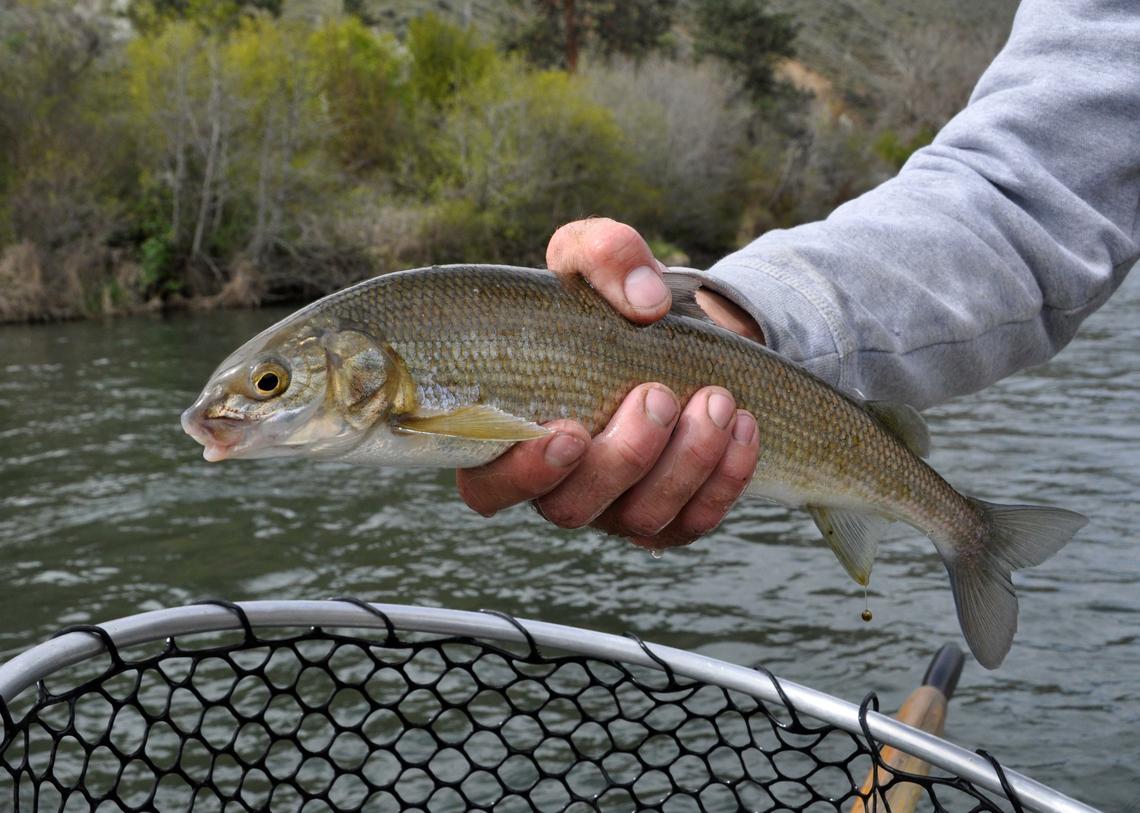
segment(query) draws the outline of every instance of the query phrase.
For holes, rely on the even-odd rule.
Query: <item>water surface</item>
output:
[[[298,461],[202,462],[199,446],[181,433],[177,419],[221,357],[283,312],[262,311],[0,328],[0,661],[64,627],[202,599],[319,598],[347,593],[379,601],[482,608],[612,632],[634,631],[646,639],[746,664],[762,663],[779,675],[857,701],[870,689],[879,693],[884,709],[895,709],[920,677],[930,654],[944,641],[961,642],[944,570],[928,542],[899,525],[883,547],[871,587],[872,624],[862,623],[863,591],[850,582],[805,515],[760,503],[742,504],[711,538],[657,560],[617,540],[552,529],[525,507],[486,520],[469,512],[456,497],[451,472],[382,470]],[[1135,539],[1140,475],[1140,281],[1136,274],[1055,361],[928,413],[935,444],[932,464],[963,490],[997,501],[1055,504],[1080,510],[1092,518],[1077,540],[1044,565],[1015,575],[1021,600],[1020,628],[1012,652],[999,672],[988,672],[969,661],[951,709],[947,737],[969,747],[984,747],[1010,766],[1085,801],[1112,811],[1140,807],[1140,572]]]

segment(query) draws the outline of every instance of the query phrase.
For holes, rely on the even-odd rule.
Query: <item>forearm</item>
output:
[[[1108,297],[1140,254],[1140,14],[1106,2],[1026,1],[1018,15],[1010,43],[982,78],[969,107],[944,128],[933,145],[916,153],[897,177],[835,211],[826,221],[769,233],[708,269],[708,285],[744,307],[759,323],[768,344],[845,390],[924,406],[983,387],[1016,370],[1047,359],[1071,339],[1081,321]]]

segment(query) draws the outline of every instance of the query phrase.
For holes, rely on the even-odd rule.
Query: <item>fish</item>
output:
[[[514,444],[545,436],[544,422],[574,418],[596,435],[634,386],[654,380],[671,388],[683,403],[706,384],[723,386],[755,417],[762,433],[758,461],[746,493],[807,511],[852,580],[867,586],[880,539],[892,522],[906,523],[931,540],[946,567],[962,632],[978,663],[995,670],[1011,649],[1019,608],[1010,572],[1042,563],[1065,545],[1088,520],[1080,514],[1062,508],[995,504],[960,493],[923,460],[929,449],[929,434],[920,413],[906,405],[864,400],[839,390],[767,347],[713,324],[695,302],[700,277],[676,270],[664,274],[673,294],[673,308],[664,319],[641,327],[626,320],[580,277],[542,270],[492,265],[450,265],[387,273],[323,297],[253,337],[220,364],[181,421],[186,432],[203,445],[205,460],[300,457],[392,466],[465,468],[488,464]]]

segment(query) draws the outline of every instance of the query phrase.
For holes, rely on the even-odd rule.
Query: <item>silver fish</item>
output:
[[[650,380],[673,388],[683,402],[704,385],[723,385],[757,418],[762,437],[759,459],[748,493],[807,510],[852,578],[867,585],[880,536],[889,524],[901,520],[931,539],[947,568],[961,626],[971,649],[981,665],[995,669],[1009,652],[1019,613],[1010,571],[1039,564],[1060,549],[1087,521],[1082,515],[1064,509],[994,504],[960,494],[922,460],[929,444],[924,422],[913,408],[864,402],[840,392],[781,356],[707,321],[692,298],[696,283],[685,275],[667,274],[675,295],[673,313],[651,326],[634,326],[611,309],[585,282],[535,270],[496,266],[445,266],[383,275],[323,298],[255,336],[222,363],[181,420],[186,431],[205,446],[206,460],[299,456],[399,466],[469,467],[492,461],[514,443],[544,436],[543,421],[574,418],[594,433],[602,429],[630,389]]]

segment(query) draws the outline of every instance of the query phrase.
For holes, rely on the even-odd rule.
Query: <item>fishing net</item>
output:
[[[880,752],[865,723],[872,698],[862,704],[861,731],[847,731],[800,714],[771,675],[781,699],[777,704],[712,683],[680,678],[651,648],[638,642],[651,667],[537,647],[526,627],[510,618],[525,643],[510,646],[468,636],[400,631],[376,608],[358,603],[378,620],[378,629],[256,628],[239,605],[224,605],[240,618],[241,632],[179,634],[146,646],[117,647],[103,627],[75,628],[101,641],[101,655],[54,673],[0,707],[0,809],[19,811],[396,811],[618,811],[851,810]],[[1019,804],[935,769],[931,776],[883,775],[867,808],[891,810],[886,787],[913,782],[925,810],[1020,810]]]

